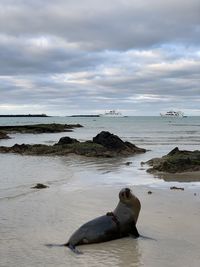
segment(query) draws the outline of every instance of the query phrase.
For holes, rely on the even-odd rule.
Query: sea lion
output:
[[[105,215],[99,217],[84,224],[78,229],[73,233],[68,242],[64,245],[69,247],[73,252],[80,253],[76,248],[77,245],[97,243],[104,242],[120,238],[125,237],[130,235],[136,238],[140,236],[137,230],[136,225],[141,207],[139,199],[133,194],[129,188],[123,188],[119,193],[119,202],[117,206],[113,212],[109,212]]]

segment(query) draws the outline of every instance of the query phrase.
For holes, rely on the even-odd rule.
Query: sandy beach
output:
[[[141,201],[142,207],[137,226],[140,234],[154,239],[146,239],[142,237],[136,240],[132,239],[131,237],[99,244],[79,246],[79,249],[85,254],[77,256],[65,247],[56,247],[48,248],[44,244],[64,244],[73,231],[83,223],[114,209],[118,201],[118,192],[122,186],[101,186],[94,188],[90,187],[69,189],[67,185],[62,187],[61,185],[42,190],[30,190],[24,195],[18,196],[15,200],[9,199],[9,204],[5,210],[1,207],[1,237],[4,241],[0,246],[1,255],[0,266],[96,266],[139,266],[158,267],[163,266],[167,267],[184,266],[189,266],[198,267],[200,259],[199,253],[200,249],[199,238],[200,188],[187,187],[184,191],[175,190],[171,190],[167,187],[162,189],[154,187],[142,186],[131,186],[131,188]],[[10,233],[6,235],[7,240],[4,239],[4,234],[3,229],[4,225],[10,228]],[[17,231],[13,230],[16,223],[18,226]],[[148,194],[149,190],[153,194]],[[4,199],[1,203],[8,200]]]

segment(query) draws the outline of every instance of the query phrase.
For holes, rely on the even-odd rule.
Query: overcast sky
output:
[[[50,115],[97,114],[112,109],[120,110],[125,115],[159,115],[160,112],[172,109],[182,111],[189,115],[200,115],[200,0],[170,0],[164,1],[156,0],[33,0],[0,0],[0,114],[43,113]]]

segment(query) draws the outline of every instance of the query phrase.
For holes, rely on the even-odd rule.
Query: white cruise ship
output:
[[[100,114],[101,117],[126,117],[124,116],[123,116],[121,112],[118,112],[114,110],[109,110],[111,111],[107,111],[103,114]]]
[[[181,118],[186,117],[183,112],[179,111],[175,111],[171,110],[172,111],[168,111],[165,113],[160,113],[161,118],[162,117],[171,118]]]

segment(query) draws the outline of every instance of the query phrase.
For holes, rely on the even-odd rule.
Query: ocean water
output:
[[[85,127],[76,129],[72,132],[49,134],[11,134],[9,140],[0,140],[0,146],[11,146],[16,143],[20,144],[24,143],[31,144],[42,143],[51,145],[57,142],[62,136],[69,136],[82,141],[91,139],[101,131],[108,131],[119,136],[122,140],[131,142],[140,147],[148,149],[146,153],[128,157],[121,157],[113,159],[93,158],[86,158],[81,156],[69,155],[64,157],[52,156],[23,156],[12,154],[0,154],[0,266],[81,266],[122,266],[123,258],[130,258],[134,255],[120,247],[119,254],[122,260],[117,258],[110,261],[109,252],[104,250],[99,253],[97,246],[93,250],[98,264],[93,264],[92,259],[84,255],[85,262],[72,259],[68,263],[69,255],[65,250],[57,248],[50,253],[44,249],[44,243],[54,241],[61,242],[63,236],[61,228],[66,228],[66,235],[71,232],[73,228],[97,212],[103,211],[101,203],[105,206],[105,202],[98,193],[105,189],[112,197],[110,201],[114,198],[110,191],[116,191],[120,188],[126,186],[133,188],[144,187],[163,190],[172,185],[181,185],[176,181],[167,181],[159,177],[155,177],[145,171],[147,167],[141,167],[141,162],[156,157],[162,156],[177,146],[181,149],[191,150],[200,149],[200,117],[189,117],[177,119],[169,119],[158,117],[135,117],[111,118],[99,117],[95,118],[55,117],[45,118],[0,118],[0,125],[17,125],[43,123],[80,123]],[[142,252],[135,242],[133,248],[136,257],[129,266],[143,266],[140,255]],[[189,190],[200,187],[199,179],[189,182],[180,183]],[[44,183],[50,187],[41,191],[30,189],[37,183]],[[114,242],[110,252],[116,254],[117,246]],[[130,240],[126,243],[116,243],[119,245],[130,246]],[[97,195],[96,204],[89,197],[93,196]],[[159,266],[153,262],[147,266]],[[172,265],[162,264],[162,266],[174,266]],[[130,165],[125,164],[129,161]],[[54,257],[51,253],[55,253]]]
[[[46,118],[0,118],[0,125],[18,125],[44,123],[65,123],[70,124],[79,123],[85,127],[81,128],[75,128],[73,132],[46,134],[10,134],[11,139],[5,140],[0,140],[0,146],[11,146],[17,143],[35,144],[40,143],[51,145],[57,142],[62,136],[69,136],[77,139],[80,141],[90,140],[101,131],[108,131],[119,136],[122,140],[131,142],[138,146],[149,150],[146,153],[128,157],[121,157],[113,159],[93,158],[88,158],[75,155],[69,155],[65,157],[45,156],[40,157],[36,156],[23,156],[11,154],[0,154],[0,166],[1,172],[0,177],[1,181],[0,186],[0,198],[16,196],[24,193],[31,186],[38,182],[49,184],[61,184],[66,182],[70,184],[70,188],[81,188],[85,186],[125,184],[126,185],[142,185],[146,184],[154,186],[167,186],[165,181],[146,173],[147,166],[141,167],[141,162],[144,162],[154,157],[160,157],[167,153],[177,146],[181,149],[191,150],[200,149],[200,117],[189,117],[177,119],[170,119],[158,117],[139,117],[107,118],[103,117],[91,118],[57,117],[48,117]],[[124,163],[131,162],[129,166]],[[200,184],[195,182],[190,184]]]
[[[90,178],[86,174],[87,183],[98,184],[100,179],[100,183],[130,183],[134,182],[137,184],[152,183],[156,182],[153,176],[142,170],[140,165],[141,161],[145,161],[154,157],[158,157],[164,155],[177,146],[181,149],[191,150],[200,149],[200,117],[190,117],[175,119],[170,119],[158,117],[135,117],[113,118],[107,118],[103,117],[91,118],[57,117],[49,117],[45,118],[0,118],[0,125],[18,125],[42,123],[66,123],[68,124],[79,123],[85,127],[77,128],[72,132],[49,134],[11,134],[11,139],[0,141],[0,145],[11,146],[16,143],[20,144],[24,143],[33,144],[40,143],[52,145],[57,142],[62,136],[69,136],[77,139],[80,141],[90,140],[101,131],[108,131],[119,136],[122,140],[131,142],[138,146],[150,150],[146,153],[127,158],[107,159],[102,159],[88,158],[70,155],[66,157],[42,157],[42,161],[39,157],[31,157],[6,154],[0,154],[1,164],[1,171],[6,179],[0,184],[4,187],[6,183],[23,183],[24,178],[26,182],[31,184],[33,177],[29,179],[23,176],[30,175],[34,175],[36,168],[35,164],[40,168],[38,181],[49,182],[60,179],[60,170],[65,168],[70,169],[70,172],[83,175],[84,172],[89,172],[91,176],[97,178]],[[9,175],[9,167],[12,161],[18,169],[15,173],[16,177],[15,182],[7,176],[12,176],[12,171]],[[54,172],[47,172],[45,166],[48,164],[53,167]],[[133,162],[128,167],[124,164],[128,161]],[[24,169],[24,165],[28,166]]]

